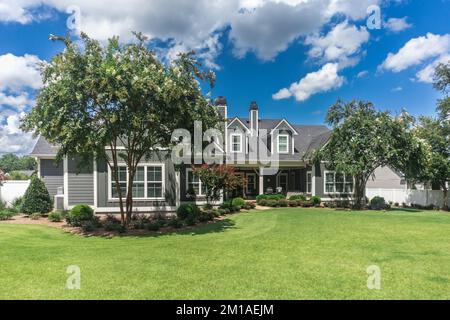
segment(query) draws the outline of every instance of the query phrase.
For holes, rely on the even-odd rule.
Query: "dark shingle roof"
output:
[[[56,146],[51,145],[46,139],[41,136],[40,136],[37,141],[30,155],[33,156],[56,156],[57,153],[59,148]]]
[[[294,136],[294,140],[295,154],[285,154],[279,155],[281,160],[300,160],[304,158],[310,158],[313,154],[313,152],[324,146],[328,140],[331,134],[331,132],[329,128],[323,125],[290,125],[297,131],[298,135]],[[271,130],[275,128],[283,119],[259,119],[258,125],[260,130],[263,129],[269,134]],[[237,118],[240,120],[248,127],[250,127],[250,120],[247,118]],[[263,139],[264,143],[268,146],[267,139]]]

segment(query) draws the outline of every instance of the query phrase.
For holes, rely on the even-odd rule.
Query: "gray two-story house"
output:
[[[330,136],[330,130],[325,126],[293,124],[286,119],[269,119],[261,117],[257,103],[251,102],[248,118],[229,117],[226,98],[220,97],[215,100],[214,106],[225,119],[223,152],[226,165],[235,167],[237,173],[245,179],[245,186],[235,191],[233,195],[253,199],[260,194],[281,192],[289,195],[302,193],[312,196],[318,195],[325,201],[336,199],[348,199],[353,194],[353,178],[327,170],[323,164],[312,162],[314,152],[326,144]],[[48,143],[44,138],[40,136],[31,154],[38,162],[38,174],[45,183],[51,195],[55,197],[58,206],[68,209],[78,204],[89,204],[99,213],[111,213],[118,212],[118,199],[111,176],[111,171],[105,162],[94,160],[91,166],[80,168],[76,156],[68,156],[58,163],[54,162],[59,148]],[[134,203],[135,210],[141,212],[173,212],[180,203],[189,201],[204,202],[204,188],[201,181],[192,174],[192,166],[186,165],[179,171],[170,158],[156,154],[152,159],[147,159],[140,164],[133,187]],[[124,189],[127,184],[127,169],[125,165],[119,165],[119,180]],[[194,190],[196,197],[191,197]]]

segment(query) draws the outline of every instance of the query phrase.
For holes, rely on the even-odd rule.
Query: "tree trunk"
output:
[[[357,211],[363,209],[366,203],[365,198],[365,184],[366,186],[365,179],[361,175],[357,175],[356,177],[355,175],[355,200],[354,207]]]
[[[443,189],[444,204],[443,209],[447,211],[449,211],[449,207],[448,194],[448,189],[445,185]]]

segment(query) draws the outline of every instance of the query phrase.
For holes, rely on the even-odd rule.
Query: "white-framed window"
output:
[[[338,173],[330,171],[325,171],[325,193],[344,193],[348,194],[353,193],[354,182],[353,181],[353,177],[342,173]]]
[[[199,177],[195,175],[194,174],[192,169],[187,167],[186,172],[186,192],[193,190],[197,196],[201,196],[205,195],[205,191],[201,181]]]
[[[237,153],[241,153],[242,151],[242,134],[231,134],[231,143],[230,148],[231,146],[231,152]]]
[[[133,199],[138,200],[164,200],[165,187],[164,164],[142,164],[137,167],[132,189],[133,191]],[[118,167],[119,180],[122,196],[125,200],[128,187],[128,181],[129,171],[126,165],[121,164]],[[116,186],[114,180],[111,169],[108,167],[109,200],[118,200],[119,196],[116,190]]]
[[[284,135],[278,135],[277,138],[277,147],[278,153],[289,153],[289,135]]]
[[[307,177],[306,186],[306,192],[308,193],[312,193],[312,172],[310,171],[306,173],[306,179]]]

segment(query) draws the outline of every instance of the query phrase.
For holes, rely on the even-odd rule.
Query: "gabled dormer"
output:
[[[233,154],[242,153],[247,153],[247,136],[251,134],[251,131],[245,123],[239,118],[236,117],[232,119],[231,118],[227,126],[227,148],[226,152]]]
[[[295,154],[295,136],[298,136],[298,132],[295,129],[286,119],[282,119],[270,132],[271,147],[272,153],[276,153],[281,155],[284,154]]]

